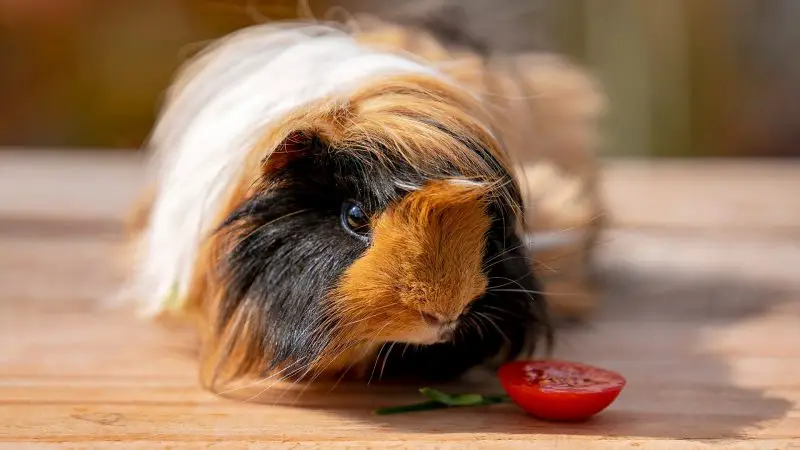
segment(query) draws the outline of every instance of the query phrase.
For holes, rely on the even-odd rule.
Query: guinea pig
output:
[[[287,379],[372,378],[371,368],[381,366],[380,377],[453,378],[476,366],[508,361],[547,347],[553,335],[547,305],[529,253],[536,207],[526,204],[534,196],[523,187],[519,161],[529,162],[555,151],[543,143],[558,140],[543,130],[531,108],[508,104],[513,89],[533,83],[503,65],[465,50],[451,50],[418,31],[369,21],[355,33],[334,25],[297,22],[250,26],[216,42],[182,68],[170,89],[148,144],[153,164],[147,192],[136,209],[133,239],[136,263],[129,290],[146,313],[190,319],[201,335],[201,379],[208,388],[244,376],[278,375]],[[559,227],[585,221],[599,206],[591,200],[571,221],[550,220]],[[530,66],[535,73],[538,63],[559,76],[581,72],[544,59]],[[563,212],[573,207],[553,179],[539,192],[561,197]],[[569,117],[591,129],[584,110]],[[563,166],[556,157],[540,163],[555,170]]]

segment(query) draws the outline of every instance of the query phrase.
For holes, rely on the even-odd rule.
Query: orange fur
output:
[[[487,279],[483,271],[482,260],[486,237],[490,222],[485,210],[485,190],[481,187],[443,182],[434,182],[422,189],[409,195],[376,218],[373,225],[373,241],[366,253],[346,271],[332,297],[335,308],[347,321],[359,321],[354,330],[359,340],[385,342],[394,340],[411,342],[432,343],[436,337],[430,334],[431,327],[422,316],[426,314],[448,321],[457,319],[469,303],[485,292]]]

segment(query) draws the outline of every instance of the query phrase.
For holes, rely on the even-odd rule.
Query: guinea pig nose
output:
[[[442,331],[439,336],[439,342],[446,342],[451,341],[454,335],[454,330],[452,329],[447,329],[443,331]]]

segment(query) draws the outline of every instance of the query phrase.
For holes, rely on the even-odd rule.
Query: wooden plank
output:
[[[796,233],[800,228],[800,161],[792,160],[613,160],[606,165],[603,188],[615,225],[625,227],[678,227],[703,228],[720,231],[727,230],[754,230]]]
[[[611,217],[616,227],[692,227],[737,230],[773,230],[777,232],[800,233],[800,162],[789,160],[780,161],[754,160],[611,160],[606,163],[603,184],[603,194],[608,203]],[[42,226],[41,221],[55,222],[65,229],[76,222],[83,226],[90,222],[107,223],[107,229],[125,217],[142,184],[144,161],[141,154],[128,152],[48,152],[7,150],[0,152],[0,227],[20,229],[30,226]]]
[[[590,324],[560,330],[556,356],[598,364],[621,371],[630,381],[622,396],[607,412],[584,424],[551,424],[526,417],[511,405],[386,417],[371,415],[373,407],[416,400],[414,386],[344,385],[330,392],[327,386],[309,389],[300,397],[298,387],[277,384],[262,393],[264,383],[216,396],[198,387],[197,368],[188,336],[139,321],[126,312],[103,307],[101,301],[114,291],[122,273],[106,262],[118,243],[113,236],[20,236],[0,233],[0,415],[0,448],[116,448],[248,446],[286,448],[563,448],[604,449],[625,446],[660,449],[703,448],[790,448],[800,443],[800,333],[800,283],[793,268],[800,266],[800,243],[775,235],[734,236],[689,230],[619,230],[608,233],[600,258],[605,284],[604,305]],[[446,389],[499,390],[489,374],[479,375]]]
[[[0,217],[18,220],[87,221],[117,221],[125,217],[141,186],[144,174],[145,162],[140,153],[125,152],[21,150],[0,150]]]

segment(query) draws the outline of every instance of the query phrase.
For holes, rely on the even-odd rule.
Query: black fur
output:
[[[257,305],[263,313],[255,327],[263,332],[263,341],[250,343],[250,350],[265,357],[263,369],[267,371],[290,365],[298,367],[315,360],[329,343],[331,330],[336,326],[326,305],[326,296],[338,278],[370,245],[341,228],[340,218],[342,201],[356,199],[369,215],[377,214],[406,194],[396,181],[420,185],[427,180],[402,161],[380,162],[352,152],[340,152],[311,137],[305,149],[262,182],[266,188],[245,202],[224,221],[218,230],[230,238],[229,250],[220,264],[218,273],[225,282],[226,290],[222,299],[218,327],[222,330],[246,300]],[[427,377],[450,378],[506,349],[510,358],[518,354],[531,334],[549,333],[543,300],[539,294],[489,292],[473,304],[470,314],[483,324],[480,333],[463,321],[452,343],[417,348],[412,351],[392,353],[386,365],[386,375],[410,373]],[[510,208],[498,200],[492,207],[494,220],[485,258],[491,288],[515,280],[518,284],[510,287],[538,291],[538,286],[530,270],[520,241],[503,216],[510,214]],[[454,168],[440,163],[436,170],[443,179],[461,176]],[[489,152],[476,149],[489,159]],[[519,198],[519,192],[513,191],[512,198]],[[495,325],[486,322],[486,317],[491,317]]]

